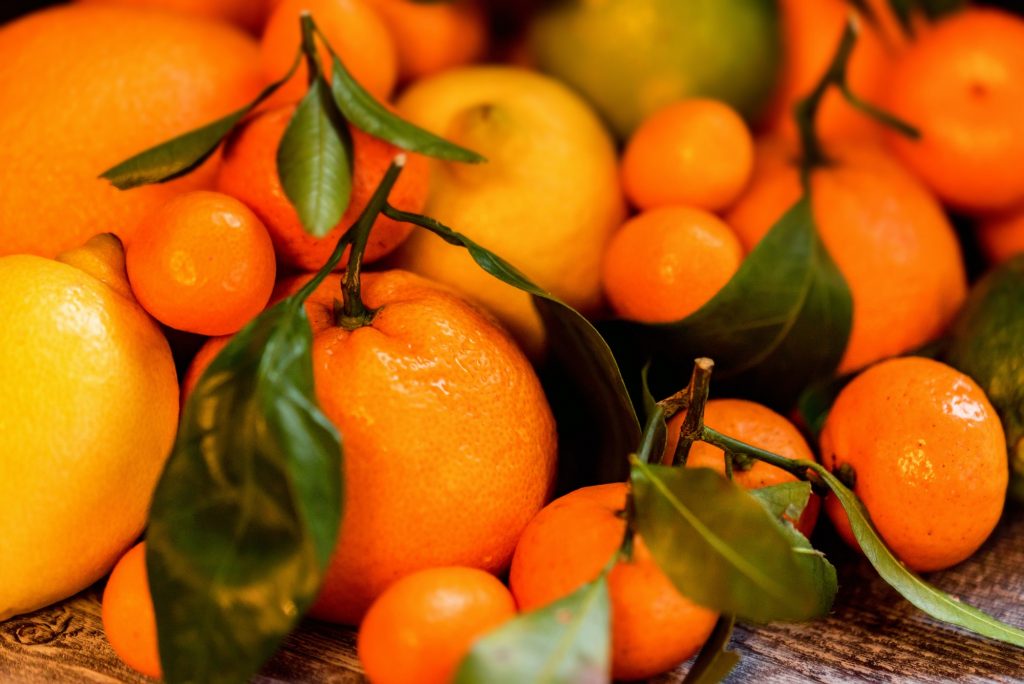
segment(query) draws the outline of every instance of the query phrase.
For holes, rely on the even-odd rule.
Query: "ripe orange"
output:
[[[853,9],[846,0],[781,0],[785,53],[780,86],[767,123],[769,129],[790,140],[797,140],[797,133],[793,118],[793,109],[797,102],[811,92],[820,80],[836,52],[845,26]],[[860,35],[850,59],[848,74],[850,87],[857,95],[870,102],[879,102],[886,91],[886,75],[899,50],[892,27],[892,18],[883,1],[870,3],[889,31],[882,30],[864,17],[859,17]],[[880,132],[879,124],[848,104],[839,92],[833,90],[825,96],[818,118],[818,131],[824,139],[877,137]]]
[[[342,234],[353,224],[376,188],[393,158],[401,150],[352,127],[354,172],[350,205],[337,226],[323,238],[315,238],[303,229],[297,213],[284,193],[277,171],[277,148],[295,108],[288,106],[261,113],[250,119],[232,135],[225,147],[223,161],[217,181],[218,190],[237,198],[250,207],[263,222],[270,233],[279,261],[288,266],[308,270],[318,269],[329,257]],[[416,212],[423,210],[428,188],[429,165],[423,157],[408,153],[405,168],[390,196],[390,202],[399,209]],[[411,226],[380,216],[371,234],[364,261],[370,262],[390,253],[411,232]]]
[[[180,194],[141,222],[126,252],[128,273],[134,294],[145,309],[164,324],[174,328],[204,335],[224,335],[235,332],[263,309],[274,287],[275,261],[272,243],[262,223],[245,205],[230,196],[208,191]]]
[[[751,401],[732,399],[717,399],[706,402],[704,420],[707,426],[731,437],[790,459],[814,461],[813,453],[798,429],[783,416],[760,404]],[[745,489],[756,489],[799,480],[796,476],[775,466],[755,460],[748,470],[734,469],[733,480]],[[692,444],[686,467],[706,467],[725,474],[724,451],[712,445],[699,441]],[[820,508],[820,499],[813,493],[801,518],[793,523],[808,538],[814,530]],[[686,413],[681,411],[669,421],[665,453],[674,454],[679,438],[679,432]]]
[[[514,342],[490,317],[442,287],[405,271],[364,274],[362,286],[365,305],[378,311],[371,325],[350,331],[334,325],[334,302],[341,297],[341,276],[330,276],[306,304],[314,333],[313,360],[318,401],[344,437],[345,459],[345,514],[336,551],[312,614],[318,618],[356,624],[374,599],[392,582],[416,570],[445,565],[465,565],[496,573],[506,569],[521,531],[546,500],[553,481],[557,445],[553,416],[533,368]]]
[[[618,315],[631,320],[654,323],[680,320],[698,309],[715,295],[729,280],[739,267],[742,259],[742,247],[731,229],[717,217],[702,210],[676,206],[649,210],[626,222],[612,238],[605,253],[602,268],[602,284],[612,307]]]
[[[368,0],[382,18],[394,37],[397,53],[399,77],[404,81],[411,81],[441,71],[475,61],[483,54],[487,44],[486,17],[476,0],[459,0],[441,3],[424,3],[413,0]]]
[[[956,236],[940,205],[923,185],[884,151],[871,144],[838,142],[827,149],[833,162],[812,172],[813,211],[819,236],[848,283],[853,297],[853,329],[838,372],[855,370],[877,360],[911,350],[939,335],[945,328],[966,296],[966,277]],[[758,160],[750,187],[725,217],[747,249],[751,249],[802,194],[793,148],[777,141],[766,141],[758,145]]]
[[[576,490],[552,502],[533,519],[523,532],[513,557],[509,585],[521,611],[529,611],[542,607],[571,593],[585,583],[594,580],[616,552],[623,538],[625,521],[620,515],[625,505],[626,484],[614,483]],[[612,674],[615,679],[638,680],[650,677],[670,669],[693,655],[707,639],[717,618],[716,614],[693,603],[679,593],[653,560],[639,535],[635,540],[633,560],[617,562],[608,576],[612,626]]]
[[[1024,253],[1024,208],[1019,208],[1015,211],[983,218],[976,227],[976,234],[981,247],[989,262],[993,264],[999,264],[1007,261],[1018,254]]]
[[[1024,174],[1019,173],[1019,163],[1024,154],[1024,19],[996,9],[971,8],[944,19],[917,40],[894,66],[887,88],[887,107],[896,115],[920,128],[922,139],[910,140],[893,133],[886,137],[891,147],[944,201],[968,212],[1005,211],[1024,202]]]
[[[253,98],[261,87],[255,44],[242,33],[225,25],[184,16],[118,7],[70,5],[38,12],[0,27],[0,137],[5,143],[0,171],[0,254],[28,253],[51,257],[82,243],[94,234],[111,230],[128,242],[138,221],[180,191],[208,186],[213,180],[215,162],[178,181],[121,192],[97,176],[105,170],[144,149],[224,115]]]
[[[162,675],[158,646],[155,614],[149,587],[145,558],[145,541],[133,547],[118,562],[107,581],[102,600],[102,619],[105,636],[118,657],[130,667],[146,676],[159,679]]]
[[[252,33],[260,31],[270,11],[270,0],[77,0],[80,2],[160,9],[230,22]]]
[[[181,401],[182,407],[194,389],[204,371],[230,340],[231,336],[210,337],[200,348],[191,363],[181,382]]]
[[[515,616],[516,610],[514,599],[507,588],[491,574],[475,568],[461,567],[439,567],[419,571],[395,581],[370,607],[360,627],[358,637],[358,654],[368,679],[375,684],[448,684],[475,640]]]
[[[998,417],[982,390],[967,376],[937,361],[914,356],[880,362],[857,377],[840,393],[826,421],[821,437],[822,463],[834,472],[848,464],[857,473],[854,489],[866,507],[877,530],[895,555],[914,571],[931,571],[946,568],[967,558],[987,539],[1002,513],[1008,478],[1005,435]],[[856,548],[856,542],[844,511],[833,496],[828,497],[825,508],[843,538]]]
[[[722,210],[734,201],[747,183],[753,167],[753,141],[745,122],[730,106],[717,100],[696,98],[677,102],[662,108],[647,117],[633,133],[625,149],[621,164],[621,177],[626,196],[637,208],[646,209],[670,205],[685,205],[710,211]]]
[[[308,11],[327,40],[357,82],[378,100],[387,101],[397,80],[398,62],[395,43],[383,19],[367,0],[283,0],[277,4],[266,23],[260,46],[261,61],[266,81],[275,81],[283,76],[292,64],[301,42],[300,29],[300,13]],[[272,96],[270,103],[281,104],[296,102],[302,98],[307,89],[306,67],[303,63],[295,75]],[[322,64],[329,81],[331,60],[328,51],[321,47],[319,51]]]

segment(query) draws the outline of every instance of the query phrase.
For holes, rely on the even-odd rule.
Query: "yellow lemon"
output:
[[[120,242],[105,234],[54,261],[29,254],[0,257],[0,439],[0,619],[36,609],[79,591],[102,577],[142,532],[153,488],[174,440],[178,413],[178,387],[170,349],[159,328],[130,296]]]
[[[435,161],[425,213],[461,232],[511,262],[535,282],[586,313],[600,306],[600,261],[606,242],[625,214],[618,180],[615,151],[611,138],[594,113],[580,98],[549,77],[510,67],[468,67],[449,71],[414,84],[397,104],[402,115],[417,124],[484,155],[489,160],[479,166]],[[493,311],[535,356],[543,347],[543,326],[528,297],[486,273],[464,252],[423,231],[415,231],[398,257],[405,267],[456,288]]]

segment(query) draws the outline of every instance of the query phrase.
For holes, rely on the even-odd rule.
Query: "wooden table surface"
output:
[[[840,571],[840,593],[832,616],[812,623],[737,628],[733,646],[742,656],[742,662],[729,678],[729,682],[1024,682],[1024,651],[972,636],[955,628],[943,626],[924,616],[879,580],[865,561],[826,539],[824,548]],[[100,620],[99,587],[94,587],[67,601],[44,610],[0,623],[0,683],[147,682],[120,663],[104,639]],[[939,588],[1012,624],[1024,627],[1024,509],[1009,511],[992,538],[972,559],[950,570],[929,577]],[[364,681],[354,651],[354,636],[350,629],[309,621],[292,635],[255,681],[264,684],[281,682],[346,683]],[[678,683],[686,667],[656,679],[657,684]]]

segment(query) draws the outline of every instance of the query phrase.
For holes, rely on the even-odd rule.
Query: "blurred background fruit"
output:
[[[275,0],[77,0],[82,3],[116,5],[131,7],[159,9],[229,22],[251,33],[257,34],[261,30]]]
[[[458,567],[439,567],[420,571],[406,576],[391,585],[371,606],[360,626],[358,637],[358,654],[368,679],[375,684],[447,684],[451,682],[459,664],[476,639],[516,616],[515,601],[506,586],[492,575],[476,568]]]
[[[599,266],[606,242],[623,217],[624,210],[618,178],[616,154],[610,138],[588,106],[558,82],[534,73],[509,67],[470,67],[452,70],[417,82],[399,99],[399,112],[411,121],[487,157],[488,162],[476,165],[432,161],[431,188],[423,211],[504,257],[537,283],[583,312],[594,312],[601,304]],[[451,248],[438,237],[417,230],[399,253],[399,264],[455,288],[491,309],[534,355],[543,348],[543,327],[528,295],[502,283],[480,269],[464,251]]]
[[[550,5],[534,18],[530,33],[531,52],[539,67],[578,90],[592,102],[620,138],[628,136],[646,115],[669,103],[686,97],[703,96],[724,100],[748,117],[756,118],[763,110],[775,85],[781,60],[781,38],[776,0],[570,0]]]
[[[625,507],[627,487],[623,482],[579,489],[557,499],[544,508],[528,525],[518,543],[510,572],[509,585],[521,611],[529,611],[542,607],[570,594],[585,583],[595,580],[617,552],[622,541],[625,525],[621,512]],[[608,576],[612,626],[612,676],[616,679],[634,680],[645,679],[670,669],[693,655],[707,641],[718,615],[682,596],[653,560],[641,537],[634,537],[633,559],[617,561]]]
[[[127,271],[134,294],[142,306],[159,321],[173,328],[205,335],[223,335],[235,332],[264,309],[275,284],[275,257],[272,243],[263,224],[245,205],[230,196],[210,191],[195,191],[175,197],[141,222],[126,253]]]
[[[142,542],[136,545],[118,561],[105,586],[102,599],[102,618],[104,633],[108,642],[121,660],[137,671],[149,677],[159,679],[163,675],[158,650],[155,613],[149,587],[145,555],[146,544]]]
[[[5,406],[0,433],[0,496],[5,512],[0,523],[0,619],[45,606],[89,586],[105,574],[143,530],[151,494],[174,439],[178,414],[178,387],[170,350],[158,327],[132,298],[125,272],[122,248],[114,236],[101,235],[55,261],[29,255],[0,257],[0,325],[17,333],[0,336],[0,405]]]
[[[700,209],[680,206],[665,206],[641,213],[629,220],[616,232],[608,246],[602,265],[602,283],[612,308],[617,315],[628,320],[652,323],[665,323],[681,320],[710,301],[738,270],[743,257],[743,248],[731,228],[714,215]]]
[[[249,37],[225,24],[175,14],[127,8],[77,4],[45,10],[0,27],[0,137],[5,141],[0,174],[0,254],[31,253],[50,257],[79,244],[98,232],[111,231],[128,241],[138,220],[182,190],[206,187],[212,182],[216,161],[211,161],[196,172],[172,183],[121,191],[97,176],[132,154],[233,111],[255,96],[262,84],[255,45]]]
[[[876,529],[897,558],[913,571],[924,572],[945,569],[971,556],[989,536],[1002,514],[1008,480],[1005,435],[998,416],[981,388],[967,376],[942,363],[919,357],[905,357],[884,361],[863,372],[841,391],[827,418],[820,440],[822,464],[836,473],[845,465],[853,468],[853,489],[865,506]],[[826,500],[826,510],[843,539],[856,548],[857,544],[845,513],[832,494]]]
[[[1019,208],[1013,211],[983,218],[976,227],[976,236],[982,250],[990,264],[999,264],[1009,260],[1015,256],[1024,252],[1024,208]]]

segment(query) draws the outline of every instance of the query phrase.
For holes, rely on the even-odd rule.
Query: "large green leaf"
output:
[[[809,483],[801,481],[787,482],[751,490],[748,492],[763,505],[773,517],[778,518],[784,517],[795,520],[801,516],[809,501],[811,493],[811,487]]]
[[[718,392],[746,396],[780,407],[788,407],[807,384],[832,373],[843,355],[849,335],[852,318],[852,301],[846,283],[817,235],[808,196],[796,203],[747,256],[737,273],[710,302],[684,320],[670,324],[647,325],[617,320],[601,325],[616,353],[631,362],[623,364],[627,373],[633,372],[631,367],[652,358],[652,375],[660,382],[659,389],[669,392],[686,384],[694,358],[704,355],[715,359]]]
[[[629,473],[627,455],[636,449],[641,436],[640,426],[622,379],[617,362],[606,342],[586,318],[550,293],[540,288],[508,262],[468,238],[429,217],[402,211],[388,205],[384,213],[394,220],[413,223],[429,230],[451,244],[466,248],[469,254],[480,267],[503,282],[532,295],[534,304],[544,321],[550,343],[549,354],[575,388],[575,414],[586,417],[586,427],[595,436],[593,452],[584,454],[577,465],[574,484],[578,486],[623,481]]]
[[[914,605],[929,615],[944,622],[962,627],[983,636],[1024,648],[1024,630],[1007,624],[950,596],[930,585],[903,565],[884,544],[870,520],[870,516],[857,496],[824,467],[816,463],[806,462],[806,466],[818,473],[845,510],[855,536],[864,554],[885,581]]]
[[[304,229],[315,237],[323,237],[333,229],[342,218],[350,200],[352,183],[352,144],[347,125],[336,108],[326,82],[318,76],[296,109],[282,137],[277,152],[277,167],[282,187],[298,214]]]
[[[706,607],[756,622],[779,620],[796,621],[809,619],[826,614],[829,606],[823,606],[820,597],[830,593],[816,569],[803,561],[804,550],[798,549],[781,522],[747,492],[710,469],[649,466],[636,459],[632,472],[635,525],[659,566],[685,596]]]
[[[724,680],[740,661],[740,655],[733,651],[727,650],[731,637],[735,621],[735,617],[728,615],[721,615],[717,621],[711,634],[699,652],[696,659],[681,684],[716,684]]]
[[[332,54],[332,90],[336,104],[350,122],[362,131],[393,144],[403,149],[444,160],[475,163],[486,161],[481,155],[450,142],[400,118],[378,102],[353,78],[336,54]]]
[[[598,579],[582,586],[572,594],[543,608],[521,615],[477,641],[460,666],[454,684],[597,684],[610,681],[610,604],[606,579],[603,572]]]

